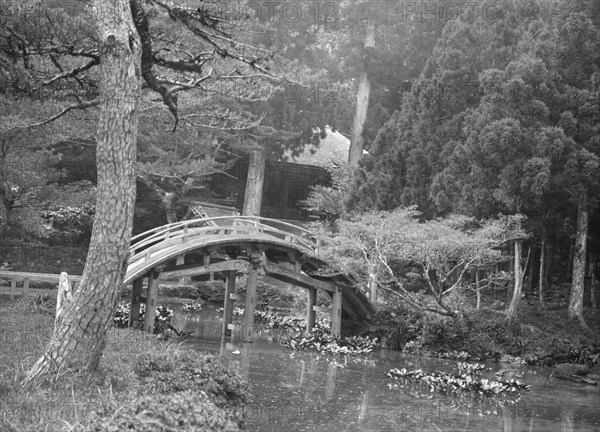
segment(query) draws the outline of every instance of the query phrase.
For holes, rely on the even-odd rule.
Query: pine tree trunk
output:
[[[353,125],[349,155],[349,162],[352,166],[356,167],[361,159],[363,154],[364,140],[362,135],[364,126],[366,119],[370,95],[370,80],[366,71],[362,71],[360,76],[357,94],[357,98],[355,114]],[[375,46],[375,21],[372,19],[368,19],[367,24],[364,47],[367,49]]]
[[[522,248],[522,240],[518,239],[514,241],[514,287],[511,301],[506,316],[506,320],[510,322],[516,317],[519,303],[521,299],[522,289],[522,280],[523,282],[521,262]],[[521,227],[520,221],[518,224],[518,231]]]
[[[82,278],[77,291],[58,323],[44,354],[33,367],[26,378],[27,382],[45,373],[55,373],[66,368],[94,370],[97,366],[106,343],[107,335],[117,303],[119,290],[127,267],[135,200],[135,177],[134,168],[138,119],[137,107],[140,91],[140,43],[132,21],[128,0],[94,0],[95,20],[99,42],[100,70],[100,113],[97,134],[97,156],[98,178],[96,211],[89,250]]]
[[[576,239],[573,254],[573,267],[571,291],[568,312],[570,318],[577,318],[581,320],[583,317],[583,301],[585,274],[587,238],[588,226],[588,210],[585,201],[580,203],[578,207],[577,226]]]
[[[264,153],[259,150],[255,150],[250,153],[250,157],[248,171],[245,194],[244,198],[243,213],[244,216],[260,216],[264,178],[266,163],[266,159]]]
[[[542,229],[542,233],[540,253],[539,281],[538,282],[539,299],[541,307],[546,310],[545,300],[544,299],[545,279],[546,271],[545,267],[546,253],[546,229],[545,224]]]

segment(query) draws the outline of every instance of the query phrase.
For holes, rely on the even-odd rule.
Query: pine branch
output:
[[[99,59],[94,59],[88,63],[84,65],[59,74],[55,76],[49,80],[43,82],[37,87],[33,91],[33,92],[37,91],[43,87],[47,86],[61,79],[68,78],[76,77],[76,75],[89,69],[94,66],[99,64]],[[62,69],[56,60],[51,55],[51,58],[55,64],[60,69]]]
[[[130,0],[130,6],[134,24],[140,38],[142,48],[141,63],[141,72],[143,77],[149,88],[160,94],[164,103],[168,108],[174,118],[174,124],[171,132],[175,132],[179,121],[177,102],[177,96],[159,81],[155,76],[152,70],[153,62],[153,57],[151,39],[149,29],[149,25],[147,17],[142,5],[139,0]]]
[[[43,126],[54,121],[63,116],[69,112],[73,110],[80,109],[85,109],[96,106],[100,104],[100,99],[95,99],[88,102],[84,102],[76,105],[72,105],[66,108],[60,112],[49,118],[41,122],[37,123],[22,125],[15,126],[5,131],[0,131],[0,133],[6,134],[13,131],[19,129],[28,129]]]
[[[257,64],[258,58],[247,58],[243,55],[238,54],[219,45],[216,40],[224,42],[230,47],[247,49],[256,52],[260,52],[269,53],[269,51],[236,41],[224,35],[220,35],[204,30],[193,25],[193,22],[199,22],[190,12],[182,8],[173,8],[159,1],[153,0],[153,2],[168,12],[171,17],[179,21],[190,31],[214,47],[215,51],[223,58],[229,58],[237,60],[244,63],[270,77],[277,79],[279,78],[269,72],[267,68]],[[216,27],[209,27],[218,32]]]

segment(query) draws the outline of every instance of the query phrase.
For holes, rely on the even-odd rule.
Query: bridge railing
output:
[[[250,216],[223,216],[208,219],[204,218],[179,222],[155,228],[146,232],[139,234],[132,238],[130,249],[130,264],[140,261],[141,256],[163,248],[185,242],[190,237],[222,235],[239,233],[241,228],[244,232],[265,234],[283,240],[298,244],[317,255],[320,243],[318,238],[310,231],[287,222],[274,219]],[[217,226],[207,226],[208,221],[214,222]]]

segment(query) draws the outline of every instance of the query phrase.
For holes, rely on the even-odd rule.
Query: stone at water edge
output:
[[[508,380],[516,378],[522,378],[524,374],[525,373],[521,370],[512,368],[507,368],[499,371],[494,374],[495,375],[499,378],[504,380]]]
[[[594,375],[589,375],[590,369],[584,365],[563,363],[557,365],[551,374],[549,378],[555,378],[567,381],[592,385],[598,385],[598,376]]]

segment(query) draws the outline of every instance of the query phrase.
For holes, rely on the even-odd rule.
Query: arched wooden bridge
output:
[[[235,300],[240,299],[235,294],[235,276],[239,273],[247,274],[244,326],[251,328],[257,301],[256,284],[259,273],[308,289],[307,324],[308,331],[314,326],[316,308],[315,303],[317,289],[325,290],[332,298],[331,320],[333,333],[339,334],[342,318],[357,319],[367,319],[373,311],[371,303],[356,287],[352,280],[342,274],[327,277],[319,275],[319,269],[327,264],[319,258],[319,240],[314,234],[298,226],[278,220],[251,216],[227,216],[184,221],[155,228],[132,238],[129,261],[124,283],[133,283],[131,322],[138,320],[143,277],[148,277],[147,312],[144,328],[150,331],[154,321],[154,307],[159,279],[185,277],[209,274],[225,273],[226,277],[223,334],[227,334],[232,320],[232,313]]]

